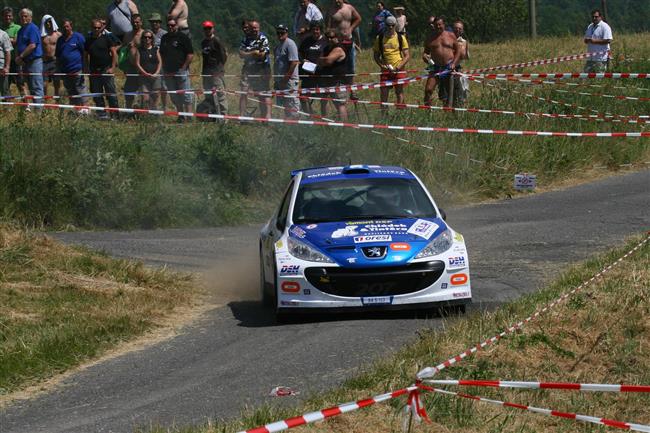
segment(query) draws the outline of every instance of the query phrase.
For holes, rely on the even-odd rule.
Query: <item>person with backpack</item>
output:
[[[396,32],[396,28],[397,20],[392,16],[388,16],[385,21],[385,31],[376,37],[373,48],[374,60],[381,69],[381,82],[392,81],[406,78],[406,73],[404,69],[410,58],[408,41],[405,35]],[[396,99],[398,104],[403,104],[404,100],[403,85],[394,85],[395,89]],[[381,102],[388,102],[390,87],[380,87],[380,98]],[[385,111],[388,108],[383,104],[381,108]]]

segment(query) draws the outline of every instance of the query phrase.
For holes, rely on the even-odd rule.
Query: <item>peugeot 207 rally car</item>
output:
[[[420,180],[410,170],[393,166],[352,165],[344,167],[313,168],[294,171],[279,208],[260,232],[260,277],[263,302],[275,308],[277,314],[313,311],[324,308],[348,311],[354,308],[367,309],[386,308],[439,307],[443,305],[458,305],[462,312],[465,304],[471,302],[471,291],[468,256],[463,236],[445,224],[445,215],[438,207]]]

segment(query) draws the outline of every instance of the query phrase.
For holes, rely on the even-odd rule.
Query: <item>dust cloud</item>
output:
[[[215,265],[202,273],[202,282],[207,295],[216,303],[223,304],[234,301],[256,301],[260,300],[259,255],[257,245],[246,247],[234,252],[231,257],[219,259]]]

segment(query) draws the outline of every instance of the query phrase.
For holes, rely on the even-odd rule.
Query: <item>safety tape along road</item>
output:
[[[418,380],[415,385],[389,393],[379,395],[375,397],[341,405],[291,418],[251,429],[238,432],[239,433],[272,433],[286,430],[298,426],[318,421],[385,401],[409,394],[408,404],[417,418],[421,417],[426,419],[427,415],[421,403],[419,393],[421,389],[429,391],[433,388],[421,384],[421,379],[429,377],[504,337],[509,334],[521,328],[526,324],[591,284],[613,268],[617,266],[647,243],[650,239],[650,232],[646,238],[621,257],[601,270],[591,278],[546,306],[528,318],[512,326],[505,331],[483,342],[455,357],[433,368],[428,367],[418,372]],[[564,418],[571,418],[594,423],[613,426],[631,429],[631,426],[638,426],[649,429],[638,431],[650,432],[650,427],[634,424],[630,424],[579,415],[565,414]],[[513,407],[529,409],[527,406],[516,405],[509,403]],[[545,414],[553,412],[542,409],[538,409]],[[561,416],[559,412],[556,412],[557,416]]]
[[[439,389],[422,385],[419,388],[426,391],[478,401],[495,405],[523,410],[549,416],[596,424],[611,427],[635,431],[650,433],[650,426],[647,425],[625,422],[573,413],[564,412],[507,402],[454,392]]]
[[[601,51],[599,52],[587,53],[557,57],[532,61],[521,63],[492,67],[473,69],[463,72],[466,74],[477,74],[491,71],[500,70],[520,68],[534,66],[559,63],[569,61],[579,60],[608,53],[608,51]]]
[[[0,102],[1,106],[29,107],[51,109],[69,109],[79,111],[85,110],[96,111],[103,111],[111,113],[148,114],[166,116],[192,117],[208,119],[225,120],[231,120],[243,122],[253,122],[273,124],[305,125],[310,126],[322,126],[340,128],[391,130],[448,133],[460,133],[486,135],[542,136],[547,137],[563,137],[620,138],[626,137],[631,138],[650,137],[650,132],[575,132],[553,131],[507,130],[463,128],[432,127],[405,125],[370,124],[342,122],[330,122],[311,120],[268,118],[263,118],[247,116],[213,114],[204,113],[180,112],[144,109],[134,109],[72,105],[64,104],[30,103],[22,102]]]
[[[596,392],[642,393],[650,393],[650,386],[644,385],[608,384],[593,384],[571,383],[545,382],[504,381],[499,380],[495,381],[483,380],[427,380],[423,382],[435,385],[449,385],[462,386],[485,387],[510,388],[523,389],[546,389],[569,390]]]
[[[465,75],[478,78],[489,79],[512,78],[510,79],[529,78],[537,79],[544,78],[559,79],[570,78],[593,79],[650,79],[650,73],[504,73],[500,74],[462,73],[457,73],[457,75]]]

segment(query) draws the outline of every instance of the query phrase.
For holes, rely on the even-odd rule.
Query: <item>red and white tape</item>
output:
[[[600,55],[607,53],[609,51],[598,52],[588,53],[569,55],[546,59],[536,60],[527,62],[483,68],[469,70],[464,72],[464,74],[477,74],[491,71],[500,70],[520,68],[526,67],[560,63],[562,62],[578,60]]]
[[[470,73],[456,73],[459,75],[466,75],[484,79],[498,79],[502,78],[509,79],[518,79],[522,78],[535,79],[547,78],[554,79],[577,78],[586,79],[646,79],[650,78],[650,73],[512,73],[492,74]]]
[[[593,392],[641,393],[650,393],[650,386],[644,385],[608,384],[594,384],[572,383],[548,382],[503,381],[477,380],[427,380],[423,382],[435,385],[447,385],[462,386],[485,387],[507,388],[526,389],[546,389],[571,390]]]
[[[307,413],[303,415],[267,424],[266,425],[239,432],[240,433],[273,433],[282,431],[303,425],[319,421],[346,413],[403,396],[418,391],[418,386],[413,386],[392,392],[383,394],[370,398],[347,403],[321,410]]]
[[[582,290],[600,278],[606,273],[621,263],[628,257],[638,250],[650,240],[650,232],[646,238],[625,254],[614,262],[602,269],[595,275],[575,288],[569,291],[523,320],[514,324],[505,330],[494,336],[474,346],[434,367],[427,367],[418,372],[417,376],[418,380],[422,380],[433,377],[441,371],[461,361],[465,358],[475,353],[524,327],[528,323],[538,318],[564,301]]]
[[[78,111],[85,110],[135,114],[146,114],[168,116],[192,117],[222,120],[231,120],[243,122],[256,122],[260,123],[317,126],[322,126],[340,128],[366,129],[404,131],[435,132],[440,133],[458,133],[488,135],[538,136],[549,137],[560,137],[619,138],[631,138],[650,137],[650,132],[575,132],[553,131],[507,130],[464,128],[431,127],[406,125],[370,124],[343,122],[329,122],[314,120],[263,118],[247,116],[212,114],[204,113],[180,112],[144,109],[134,109],[71,105],[65,104],[32,103],[20,102],[0,102],[1,106],[31,107],[49,109],[70,109]]]
[[[606,426],[635,431],[650,433],[650,425],[639,424],[635,423],[618,421],[609,419],[590,416],[574,413],[564,412],[507,402],[454,392],[439,389],[422,385],[420,385],[420,389],[441,394],[458,397],[500,406],[532,412],[551,417],[556,417],[578,421]]]

